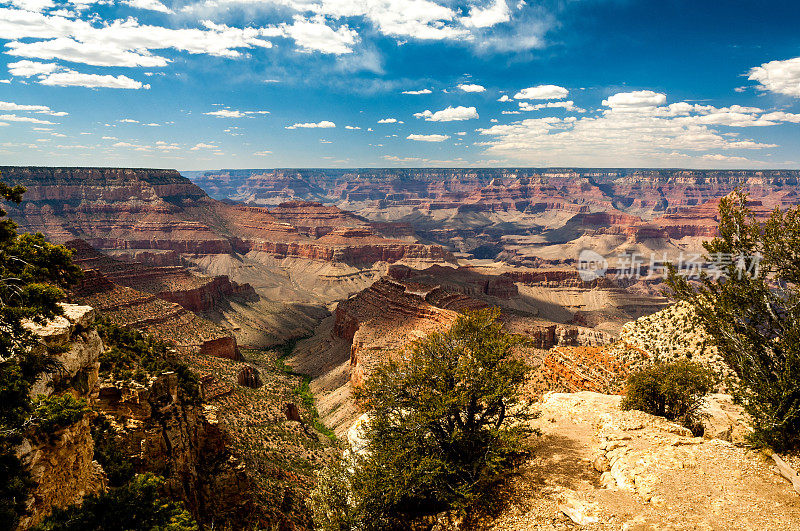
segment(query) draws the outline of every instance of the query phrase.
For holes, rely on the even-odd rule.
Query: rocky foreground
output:
[[[642,531],[667,529],[728,530],[791,530],[800,528],[800,498],[789,481],[779,475],[774,462],[762,453],[739,446],[746,432],[739,409],[724,395],[714,395],[709,401],[710,418],[706,422],[706,435],[696,438],[685,428],[662,418],[635,411],[619,411],[620,396],[579,392],[547,394],[538,406],[542,416],[533,423],[543,432],[541,438],[534,442],[534,457],[527,461],[516,476],[505,485],[497,507],[485,508],[494,514],[481,517],[479,528],[502,530],[554,530],[569,529]]]

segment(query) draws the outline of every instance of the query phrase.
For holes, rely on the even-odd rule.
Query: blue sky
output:
[[[800,168],[800,5],[795,2],[578,0],[9,0],[0,2],[0,162],[10,164],[146,166],[192,169],[280,167],[457,166],[749,167]]]

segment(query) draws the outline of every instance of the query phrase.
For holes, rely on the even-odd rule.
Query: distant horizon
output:
[[[670,171],[693,171],[756,172],[768,172],[779,171],[800,172],[800,168],[788,168],[766,167],[761,168],[681,167],[614,166],[523,166],[519,165],[497,166],[364,166],[298,167],[288,166],[284,167],[276,166],[237,168],[226,167],[195,169],[180,169],[175,167],[91,165],[43,165],[21,164],[4,164],[0,166],[0,172],[4,168],[27,168],[94,169],[115,169],[173,171],[185,173],[236,171],[323,170],[462,170],[501,170],[505,169],[520,170],[595,170],[608,171],[621,170]]]

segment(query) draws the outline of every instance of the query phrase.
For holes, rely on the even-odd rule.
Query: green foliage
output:
[[[747,206],[745,194],[738,192],[723,199],[720,205],[719,237],[704,244],[710,260],[720,256],[734,257],[725,268],[725,274],[719,279],[704,274],[699,282],[691,282],[672,271],[668,283],[677,298],[689,302],[723,358],[739,379],[732,384],[736,396],[752,419],[754,431],[753,443],[781,450],[800,447],[800,348],[800,206],[784,212],[776,209],[765,224],[760,224]]]
[[[311,377],[308,375],[294,371],[290,366],[286,364],[285,360],[292,352],[297,342],[304,338],[295,338],[285,343],[279,347],[279,355],[275,362],[276,366],[282,371],[292,376],[300,378],[299,386],[294,390],[293,394],[300,399],[303,404],[305,409],[311,413],[311,424],[316,430],[335,442],[337,438],[334,432],[320,421],[315,399],[310,387]]]
[[[712,389],[714,382],[714,376],[710,369],[698,363],[687,360],[680,360],[669,363],[658,363],[628,376],[625,396],[620,407],[625,410],[638,410],[679,422],[696,432],[701,426],[703,399]]]
[[[125,485],[102,494],[89,496],[84,499],[81,506],[74,505],[64,509],[54,511],[37,529],[41,531],[103,531],[111,529],[117,529],[129,531],[195,531],[199,528],[188,512],[178,503],[165,500],[159,495],[164,480],[151,474],[141,474]]]
[[[171,371],[177,374],[182,400],[197,404],[200,400],[200,391],[198,379],[187,366],[177,360],[170,354],[169,345],[150,336],[145,336],[137,330],[120,327],[108,319],[100,319],[97,324],[97,329],[107,349],[100,356],[100,373],[109,373],[117,380],[133,380],[144,384],[150,377],[166,371]]]
[[[24,508],[30,481],[26,470],[20,465],[11,448],[20,440],[32,421],[33,407],[30,398],[30,390],[42,372],[56,370],[56,366],[51,355],[39,347],[36,338],[22,325],[27,319],[41,324],[63,312],[57,303],[65,297],[62,289],[78,278],[80,271],[71,261],[71,250],[47,243],[41,234],[17,234],[17,224],[6,217],[6,211],[0,207],[0,472],[8,475],[0,475],[0,527],[13,528]],[[0,200],[19,203],[25,190],[22,186],[11,187],[0,181]]]
[[[0,529],[14,529],[20,515],[25,513],[27,494],[33,483],[27,471],[10,448],[6,447],[0,451]]]
[[[315,497],[323,501],[316,509],[322,519],[318,524],[323,529],[361,528],[366,529],[405,528],[420,516],[448,510],[461,510],[479,501],[525,452],[523,438],[532,432],[522,421],[531,418],[518,397],[518,389],[530,369],[512,354],[523,339],[503,332],[498,310],[485,310],[460,316],[448,332],[432,334],[412,344],[404,359],[385,362],[356,392],[357,400],[369,410],[369,419],[364,428],[365,446],[346,463],[325,472]],[[358,525],[350,525],[354,517]]]
[[[115,430],[104,415],[100,414],[94,420],[92,427],[92,435],[94,442],[94,458],[103,468],[108,478],[110,487],[119,487],[131,480],[134,476],[134,465],[123,453],[117,443]]]
[[[325,531],[347,531],[362,528],[361,522],[366,520],[361,503],[356,499],[351,479],[353,474],[346,460],[341,459],[332,463],[319,473],[315,489],[311,495],[311,505],[316,528]]]
[[[91,411],[88,407],[85,399],[76,399],[72,394],[65,394],[60,396],[56,395],[45,397],[40,395],[33,403],[33,420],[39,433],[47,434],[51,434],[57,430],[73,424],[84,418],[85,415]]]

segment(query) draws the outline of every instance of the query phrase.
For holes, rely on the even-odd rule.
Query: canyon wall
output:
[[[92,411],[75,423],[61,428],[50,434],[31,433],[16,449],[16,453],[31,474],[34,484],[28,503],[29,514],[20,521],[20,529],[32,528],[54,509],[81,502],[84,496],[106,490],[108,481],[104,469],[94,458],[93,420],[99,414],[111,423],[114,442],[125,456],[133,462],[136,472],[152,472],[165,477],[167,493],[173,498],[181,500],[198,520],[222,522],[242,518],[253,510],[248,492],[253,483],[227,448],[227,436],[218,422],[214,408],[187,398],[180,389],[177,374],[169,372],[150,377],[146,383],[116,381],[108,375],[100,375],[100,356],[105,347],[93,325],[98,313],[92,307],[64,304],[65,314],[44,325],[30,325],[30,329],[41,338],[42,346],[55,351],[62,370],[43,375],[33,388],[32,394],[70,393],[87,401]]]

